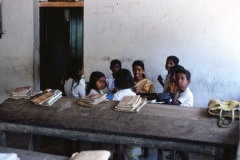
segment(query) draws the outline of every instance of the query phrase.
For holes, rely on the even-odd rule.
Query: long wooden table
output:
[[[2,132],[1,144],[5,146],[4,131],[8,131],[50,136],[91,141],[130,145],[134,145],[146,147],[153,147],[161,149],[179,150],[209,154],[214,155],[216,159],[224,159],[225,149],[237,149],[239,138],[239,125],[237,120],[230,128],[219,128],[218,123],[219,117],[215,117],[208,114],[206,108],[192,108],[169,105],[151,104],[146,104],[139,113],[133,113],[117,112],[113,110],[118,101],[111,101],[103,102],[92,108],[86,108],[77,104],[74,98],[65,97],[60,99],[50,107],[35,105],[28,100],[20,100],[8,99],[0,105],[0,129]]]

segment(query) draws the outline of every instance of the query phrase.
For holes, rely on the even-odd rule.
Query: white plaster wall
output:
[[[33,12],[33,8],[34,2],[36,7],[36,2],[28,0],[1,0],[0,2],[2,5],[2,25],[4,34],[2,35],[2,39],[0,39],[0,56],[1,54],[0,63],[0,102],[1,102],[9,97],[9,95],[14,88],[21,86],[29,85],[33,86],[33,63],[35,47],[34,35]]]
[[[155,92],[161,92],[162,88],[156,81],[158,74],[166,75],[167,73],[164,67],[166,57],[170,55],[176,55],[180,60],[180,64],[182,65],[192,73],[192,82],[189,86],[194,95],[194,106],[205,107],[210,99],[229,99],[240,100],[240,76],[239,72],[240,66],[239,60],[240,56],[240,0],[213,0],[209,1],[205,0],[173,0],[169,1],[165,0],[103,0],[99,1],[93,0],[86,0],[84,10],[84,60],[85,72],[87,80],[91,72],[98,69],[107,75],[111,73],[109,69],[109,64],[111,60],[117,58],[122,61],[123,67],[131,70],[131,65],[134,60],[138,59],[143,60],[145,64],[147,77],[155,83]]]

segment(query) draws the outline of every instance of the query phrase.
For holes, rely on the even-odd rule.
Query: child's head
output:
[[[130,88],[134,86],[134,81],[132,76],[129,70],[125,69],[120,69],[117,73],[115,79],[115,87],[119,89],[119,90],[122,89],[126,89]]]
[[[89,81],[87,87],[87,92],[85,93],[89,94],[90,90],[93,89],[97,91],[104,89],[106,85],[105,81],[106,79],[105,75],[102,72],[96,71],[91,73]]]
[[[78,76],[82,76],[84,73],[83,65],[81,61],[76,59],[73,59],[69,61],[68,64],[67,71],[67,75],[71,76],[76,75]]]
[[[176,73],[179,68],[184,68],[184,67],[180,65],[176,65],[171,67],[169,73],[170,71],[170,78],[172,82],[176,82]]]
[[[175,56],[168,56],[166,60],[166,62],[165,67],[168,72],[172,66],[178,65],[179,61],[179,59]]]
[[[115,59],[111,61],[110,65],[110,69],[115,76],[116,74],[121,68],[121,62],[117,59]]]
[[[191,80],[190,82],[191,77],[191,73],[187,70],[183,68],[179,68],[176,73],[176,81],[179,88],[183,91],[185,91],[188,85],[189,83],[190,85]]]
[[[144,73],[145,69],[144,64],[141,60],[137,60],[135,61],[134,61],[132,65],[133,73],[135,78],[146,78],[145,74]]]

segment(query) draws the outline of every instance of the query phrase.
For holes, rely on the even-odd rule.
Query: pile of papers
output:
[[[108,94],[90,94],[84,97],[79,100],[78,101],[77,103],[85,107],[90,107],[94,106],[103,101],[106,101],[107,99],[106,95]]]
[[[19,87],[15,88],[13,92],[11,93],[10,98],[16,99],[20,99],[24,98],[25,99],[29,99],[31,96],[31,89],[32,91],[31,86],[25,86],[23,87]]]
[[[114,110],[116,111],[129,112],[139,112],[143,106],[147,103],[147,98],[141,98],[140,95],[136,95],[134,96],[124,96],[122,99],[115,108]]]
[[[9,98],[16,99],[28,99],[33,96],[37,95],[38,94],[43,92],[40,90],[32,90],[31,86],[25,86],[23,87],[19,87],[15,88],[13,92],[11,94]]]
[[[46,89],[44,92],[33,97],[30,101],[31,101],[38,105],[49,106],[50,106],[60,98],[62,97],[62,92],[60,90],[56,89]]]

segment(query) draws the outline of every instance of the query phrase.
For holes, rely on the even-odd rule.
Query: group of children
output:
[[[165,84],[164,82],[163,84],[163,80],[161,76],[158,77],[159,84],[160,83],[163,87],[164,88],[163,92],[167,92],[171,94],[172,100],[172,104],[177,105],[188,107],[193,107],[193,95],[188,86],[189,83],[190,85],[191,79],[191,73],[186,69],[182,66],[177,63],[179,63],[179,59],[175,56],[168,56],[166,62],[165,67],[168,72],[168,73],[165,80],[164,79]]]
[[[67,73],[64,78],[61,82],[64,87],[65,95],[72,97],[80,98],[92,93],[97,94],[104,94],[103,90],[106,86],[110,94],[109,99],[120,101],[124,96],[136,95],[136,93],[150,93],[154,92],[154,86],[152,82],[146,78],[145,73],[144,75],[145,70],[143,61],[138,60],[134,61],[132,65],[133,77],[129,69],[122,69],[121,63],[118,59],[113,59],[110,64],[110,70],[112,71],[112,75],[106,77],[102,72],[96,71],[91,73],[89,81],[86,83],[84,79],[84,69],[82,64],[77,60],[72,60],[70,61],[67,69]],[[158,76],[158,81],[163,87],[163,92],[169,92],[172,98],[172,104],[177,105],[189,107],[193,107],[193,95],[188,86],[191,76],[190,72],[180,65],[178,65],[179,59],[175,56],[167,56],[165,67],[168,73],[164,81],[161,76]],[[187,152],[179,152],[183,160],[188,159],[188,156],[184,155]],[[115,148],[122,154],[126,154],[121,150],[122,146],[120,145]],[[126,158],[126,155],[121,156]]]
[[[99,71],[95,71],[91,73],[90,78],[87,84],[84,79],[84,68],[81,62],[77,60],[71,60],[68,65],[67,73],[64,78],[61,82],[64,87],[64,91],[67,96],[73,97],[80,98],[92,93],[99,94],[103,94],[103,88],[107,87],[109,95],[109,99],[114,100],[120,101],[123,96],[130,95],[136,95],[136,93],[150,93],[154,92],[154,86],[152,82],[146,78],[144,72],[145,70],[143,61],[138,60],[134,61],[132,65],[133,77],[129,69],[122,69],[120,60],[115,59],[110,62],[110,70],[112,71],[112,75],[106,77],[103,73]],[[164,81],[160,74],[158,77],[158,81],[163,87],[163,92],[167,92],[171,94],[172,100],[172,104],[177,105],[189,107],[193,107],[193,95],[188,86],[191,76],[190,72],[180,65],[178,65],[179,59],[175,56],[167,56],[165,67],[168,73]]]

